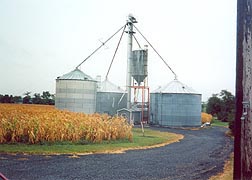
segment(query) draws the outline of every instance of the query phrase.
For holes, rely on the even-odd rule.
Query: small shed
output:
[[[132,109],[123,108],[121,110],[120,108],[117,112],[117,115],[120,116],[122,116],[127,119],[130,124],[140,124],[141,120],[141,111],[132,110]]]

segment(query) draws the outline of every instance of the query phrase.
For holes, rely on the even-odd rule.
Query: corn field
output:
[[[58,110],[52,106],[40,105],[7,104],[0,104],[0,143],[25,143],[34,144],[46,142],[71,141],[74,142],[82,141],[95,142],[101,142],[104,140],[108,140],[127,139],[132,141],[132,131],[131,133],[132,126],[128,124],[124,118],[120,117],[112,117],[107,115],[93,114],[90,115],[82,113],[76,113],[63,110]]]
[[[202,124],[208,122],[210,122],[210,124],[213,118],[212,115],[207,113],[202,112],[201,115],[201,120]]]

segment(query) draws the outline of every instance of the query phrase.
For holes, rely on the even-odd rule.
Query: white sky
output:
[[[55,78],[71,71],[96,48],[124,24],[129,13],[133,14],[138,22],[136,26],[147,38],[172,68],[178,76],[178,80],[191,87],[201,94],[204,102],[214,93],[218,93],[223,89],[230,90],[234,95],[235,87],[236,32],[236,0],[230,0],[123,0],[21,0],[0,0],[0,94],[22,95],[27,91],[34,93],[42,93],[42,91],[49,91],[55,93]],[[85,63],[81,66],[81,70],[94,78],[99,74],[104,79],[120,36],[119,32],[106,46],[102,48]],[[149,46],[149,87],[153,90],[168,83],[174,79],[173,75]],[[125,87],[126,79],[127,44],[127,34],[125,34],[121,43],[109,76],[109,80],[118,85]],[[146,44],[139,34],[135,34],[142,46]],[[134,49],[138,47],[135,44]]]

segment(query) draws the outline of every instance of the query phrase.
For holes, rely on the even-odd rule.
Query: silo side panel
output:
[[[106,113],[110,115],[115,115],[117,114],[117,110],[124,108],[126,108],[127,102],[127,95],[123,93],[111,92],[97,92],[97,99],[96,103],[97,109],[96,107],[96,112],[101,113]]]
[[[90,81],[70,80],[65,80],[61,79],[63,80],[56,80],[56,99],[55,106],[60,109],[67,109],[71,111],[78,112],[90,113],[94,113],[96,104],[95,105],[96,97],[96,82],[94,81]]]
[[[195,94],[163,94],[162,103],[160,103],[161,105],[161,121],[160,123],[165,126],[200,126],[201,124],[201,95]]]
[[[155,119],[156,121],[156,119],[155,115],[156,117],[155,109],[155,93],[151,93],[150,96],[150,123],[152,124],[156,124]]]
[[[162,112],[163,114],[162,108],[163,104],[162,103],[163,99],[163,95],[164,94],[160,93],[155,94],[157,95],[157,110],[156,108],[157,112],[157,120],[159,125],[163,125]]]

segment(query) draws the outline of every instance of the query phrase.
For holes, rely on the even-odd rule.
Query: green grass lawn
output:
[[[219,120],[215,119],[214,119],[211,124],[213,126],[217,126],[228,127],[229,123],[227,122],[223,122]]]
[[[165,143],[171,143],[177,141],[183,136],[172,133],[156,131],[145,128],[145,135],[144,137],[140,128],[133,128],[133,142],[130,142],[127,140],[106,141],[101,143],[82,143],[60,142],[48,144],[38,145],[39,144],[34,145],[22,144],[0,144],[0,152],[11,153],[17,153],[40,154],[65,154],[98,153],[114,152],[118,151],[130,149],[141,149],[144,147],[154,146],[155,145]]]

